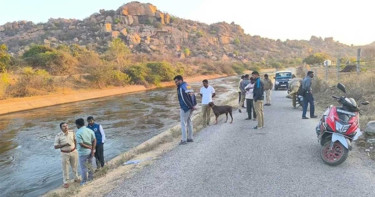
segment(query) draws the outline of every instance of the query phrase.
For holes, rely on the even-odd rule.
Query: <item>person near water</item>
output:
[[[180,75],[178,75],[174,77],[174,81],[177,87],[177,91],[180,108],[180,115],[182,138],[180,144],[180,145],[184,145],[188,142],[193,142],[193,127],[191,119],[192,114],[195,109],[196,111],[196,98],[192,89],[187,83],[183,81],[183,77]]]
[[[95,123],[94,117],[93,116],[89,116],[87,119],[88,124],[87,128],[92,129],[90,130],[94,131],[96,139],[96,148],[95,153],[96,163],[97,169],[103,167],[105,163],[104,160],[104,143],[106,139],[105,133],[103,128],[102,125]]]
[[[243,106],[244,108],[244,104],[246,93],[245,87],[250,83],[249,76],[250,75],[246,74],[240,84],[241,96],[241,100],[239,104],[239,110],[240,114],[242,112],[241,109]]]
[[[76,141],[74,132],[71,130],[69,130],[68,124],[64,122],[63,121],[60,125],[61,132],[58,133],[55,137],[54,148],[56,149],[60,149],[61,153],[61,157],[63,174],[63,187],[68,189],[69,185],[70,174],[69,171],[69,167],[71,167],[74,177],[74,181],[76,182],[80,182],[80,179],[78,175],[78,153],[76,149]]]
[[[264,82],[265,98],[265,106],[270,106],[271,104],[271,93],[273,86],[273,82],[269,78],[268,74],[265,74],[264,77],[263,84]]]
[[[82,185],[86,184],[87,181],[91,181],[93,178],[93,168],[92,161],[95,153],[96,147],[96,140],[94,132],[90,129],[83,125],[85,125],[84,118],[80,118],[75,121],[75,123],[78,129],[76,133],[76,139],[78,152],[79,156],[79,160],[81,171],[81,175],[82,179],[81,184]]]
[[[253,71],[255,72],[252,72],[252,76],[255,80],[255,83],[253,92],[253,96],[254,106],[256,113],[256,115],[258,122],[257,126],[254,127],[254,129],[262,129],[264,126],[264,114],[263,109],[264,91],[264,85],[259,76],[259,74],[257,71]]]
[[[314,76],[314,72],[313,71],[309,71],[308,70],[307,75],[303,80],[302,83],[303,108],[302,119],[309,119],[306,116],[308,105],[309,103],[310,105],[310,118],[316,118],[318,117],[314,114],[315,112],[314,98],[312,93],[312,89],[311,84],[312,86],[312,80]]]
[[[210,122],[210,116],[211,108],[209,107],[209,103],[213,101],[213,97],[215,96],[215,91],[213,87],[208,84],[208,80],[206,79],[202,81],[203,85],[200,90],[200,94],[202,98],[202,108],[203,122],[203,126],[208,126]]]
[[[250,78],[250,83],[245,87],[246,93],[245,97],[246,97],[247,110],[248,116],[246,119],[247,120],[251,120],[252,118],[252,113],[255,121],[256,117],[256,114],[254,108],[253,96],[253,92],[255,81],[253,77]]]

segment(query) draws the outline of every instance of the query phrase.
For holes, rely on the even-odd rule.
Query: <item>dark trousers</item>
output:
[[[255,120],[256,117],[256,112],[255,114],[253,99],[246,99],[247,108],[248,118],[251,119],[252,119],[252,112]]]
[[[306,93],[306,95],[302,98],[304,99],[303,102],[303,112],[302,117],[306,117],[307,107],[308,109],[308,105],[310,102],[310,117],[314,116],[315,107],[314,104],[314,99],[312,94],[310,93]]]
[[[241,101],[241,92],[237,92],[239,93],[239,102],[238,100],[239,104]]]
[[[103,143],[101,144],[97,144],[96,147],[95,157],[96,159],[96,164],[97,168],[103,167],[104,165],[104,147],[103,149],[104,144]]]

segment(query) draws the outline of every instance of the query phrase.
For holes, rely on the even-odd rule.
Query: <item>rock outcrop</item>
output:
[[[275,58],[280,57],[287,58],[304,57],[313,52],[320,52],[324,50],[329,54],[339,53],[343,55],[349,53],[355,54],[355,48],[335,42],[330,38],[323,39],[314,36],[308,41],[302,41],[288,40],[284,42],[247,35],[238,24],[221,22],[209,25],[194,21],[181,19],[162,12],[155,5],[136,2],[132,2],[122,6],[116,10],[102,10],[82,20],[68,19],[51,19],[46,23],[35,24],[27,21],[11,22],[0,26],[0,44],[5,43],[12,54],[22,54],[30,44],[47,44],[51,46],[56,46],[62,44],[76,44],[87,46],[100,52],[105,51],[112,39],[118,38],[124,41],[134,53],[142,53],[183,58],[206,58],[210,60],[225,61],[233,59],[244,61],[262,61],[265,55]],[[187,49],[191,52],[189,56],[184,55],[181,49]]]

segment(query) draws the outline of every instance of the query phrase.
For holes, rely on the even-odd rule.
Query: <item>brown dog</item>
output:
[[[216,121],[215,125],[216,123],[217,125],[217,120],[220,115],[225,113],[226,115],[226,121],[224,122],[227,122],[228,118],[228,113],[229,113],[231,117],[231,121],[230,123],[234,122],[233,121],[232,111],[232,107],[228,105],[221,106],[217,106],[212,102],[210,102],[209,105],[212,109],[215,115]]]

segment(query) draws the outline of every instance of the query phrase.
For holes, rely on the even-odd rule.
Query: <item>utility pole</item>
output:
[[[340,79],[339,76],[340,78],[339,74],[341,61],[339,56],[337,59],[337,79],[338,83]]]
[[[356,66],[357,70],[357,74],[361,73],[360,72],[360,59],[361,49],[360,47],[357,51],[357,65]]]

